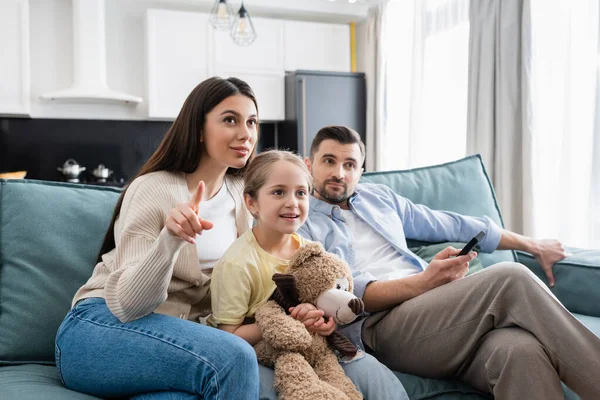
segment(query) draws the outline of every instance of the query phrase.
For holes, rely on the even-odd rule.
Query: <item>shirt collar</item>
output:
[[[340,213],[340,208],[338,205],[329,203],[319,199],[313,195],[311,195],[309,206],[310,211],[317,212],[330,216],[333,216],[335,212]],[[359,194],[360,190],[357,184],[355,191],[349,198],[349,202],[351,205]]]

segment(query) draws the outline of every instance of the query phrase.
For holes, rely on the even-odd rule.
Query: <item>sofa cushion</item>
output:
[[[10,181],[0,180],[0,365],[27,363],[54,364],[54,338],[59,325],[69,309],[74,293],[91,275],[99,249],[120,193],[119,189],[65,183],[19,180]]]
[[[566,250],[573,255],[555,264],[553,270],[555,277],[555,285],[551,290],[564,305],[572,312],[593,316],[600,317],[600,250],[588,250],[570,248]],[[517,254],[518,260],[532,270],[545,283],[547,280],[543,271],[532,255],[519,251]]]
[[[485,170],[482,160],[479,155],[474,155],[449,163],[407,170],[366,173],[361,177],[361,182],[379,183],[388,185],[398,194],[405,197],[418,204],[423,204],[433,209],[457,212],[461,214],[479,217],[487,216],[500,226],[504,226],[493,188]],[[480,254],[479,258],[485,267],[501,261],[515,261],[516,257],[512,251],[497,251],[492,254]],[[409,247],[417,247],[428,243],[408,240]]]
[[[99,398],[69,390],[63,386],[60,380],[58,372],[55,366],[51,366],[28,364],[30,365],[10,366],[0,367],[0,398],[4,399],[33,400],[96,400]]]

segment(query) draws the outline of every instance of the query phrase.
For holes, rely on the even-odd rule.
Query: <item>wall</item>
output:
[[[91,173],[100,163],[114,171],[113,177],[117,182],[122,178],[127,182],[155,150],[170,126],[171,122],[151,121],[133,121],[50,119],[0,118],[0,172],[26,170],[28,179],[61,180],[62,176],[57,170],[67,159],[72,158],[87,169],[81,174],[82,181],[95,181]],[[261,124],[257,151],[274,146],[274,124]]]
[[[39,99],[42,94],[70,87],[73,80],[73,69],[71,0],[30,0],[31,86],[32,97],[31,114],[32,118],[75,118],[92,119],[101,117],[111,119],[145,120],[147,115],[147,101],[137,105],[78,104],[53,102]],[[147,99],[146,76],[145,21],[146,9],[159,8],[208,12],[213,0],[106,0],[106,30],[107,82],[111,89]],[[367,4],[334,3],[323,0],[249,0],[245,2],[252,15],[259,16],[338,22],[360,21],[366,17]]]

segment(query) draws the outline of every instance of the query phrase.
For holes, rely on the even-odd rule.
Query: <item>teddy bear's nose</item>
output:
[[[364,310],[364,304],[362,300],[358,298],[353,298],[355,299],[350,300],[348,304],[349,307],[355,315],[357,315],[361,314]]]

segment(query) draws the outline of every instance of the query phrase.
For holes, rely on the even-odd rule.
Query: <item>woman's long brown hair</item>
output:
[[[198,166],[203,145],[201,141],[206,115],[216,106],[231,95],[241,94],[251,99],[258,110],[256,99],[251,87],[245,82],[236,78],[225,79],[214,77],[202,82],[194,88],[185,101],[179,114],[167,132],[157,149],[131,180],[131,182],[140,176],[157,171],[179,171],[187,173],[193,173]],[[97,258],[98,263],[103,255],[115,248],[114,225],[120,213],[122,203],[127,190],[126,188],[122,193],[115,207],[112,219]],[[249,161],[242,169],[228,168],[227,174],[243,177]],[[253,149],[251,159],[254,153]]]

